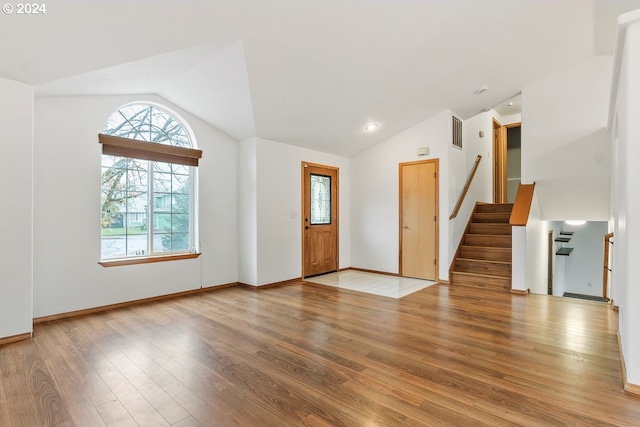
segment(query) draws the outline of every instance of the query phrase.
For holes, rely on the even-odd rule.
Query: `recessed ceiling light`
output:
[[[484,110],[481,111],[485,112],[489,112],[492,108],[493,107],[488,106],[482,109]]]
[[[368,123],[364,128],[365,131],[370,132],[375,131],[378,127],[379,125],[376,123]]]
[[[509,102],[507,105],[507,107],[511,107],[515,104],[513,102]]]
[[[487,91],[488,90],[488,86],[483,86],[479,88],[478,87],[477,92],[479,94],[481,94]]]

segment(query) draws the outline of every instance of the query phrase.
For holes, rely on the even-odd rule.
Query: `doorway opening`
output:
[[[494,203],[513,203],[521,180],[521,122],[518,122],[505,125],[501,125],[497,120],[493,119],[493,197]]]
[[[547,295],[553,295],[553,283],[554,261],[555,254],[554,231],[549,229],[548,236],[548,251],[547,260]]]
[[[612,262],[612,257],[613,239],[614,233],[608,233],[604,235],[603,260],[603,282],[602,297],[609,301],[611,299],[610,295],[611,283],[611,276],[612,270],[611,266]]]
[[[580,222],[568,221],[550,221],[554,236],[549,256],[553,256],[553,295],[585,299],[597,301],[608,301],[607,288],[610,255],[607,251],[611,250],[607,235],[609,225],[607,221],[584,221]]]

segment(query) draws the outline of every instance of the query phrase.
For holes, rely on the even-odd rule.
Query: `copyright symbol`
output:
[[[13,11],[13,5],[8,3],[3,5],[2,9],[5,14],[11,14]]]

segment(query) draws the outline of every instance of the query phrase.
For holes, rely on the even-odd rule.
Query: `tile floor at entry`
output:
[[[305,279],[305,281],[310,282],[368,293],[398,299],[415,292],[430,286],[436,283],[435,281],[424,280],[418,279],[394,276],[351,270],[330,273]]]

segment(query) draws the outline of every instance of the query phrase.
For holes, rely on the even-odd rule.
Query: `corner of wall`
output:
[[[0,248],[0,270],[3,276],[0,286],[0,338],[11,337],[17,339],[31,334],[33,314],[33,137],[33,120],[34,114],[33,87],[23,83],[0,78],[0,126],[3,130],[3,157],[11,160],[4,162],[0,172],[0,188],[3,194],[8,194],[12,196],[3,198],[0,204],[3,214],[3,219],[0,223],[0,233],[3,239],[3,244]]]
[[[238,142],[238,269],[238,280],[242,283],[254,286],[258,285],[257,222],[257,138],[252,138]]]

